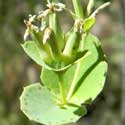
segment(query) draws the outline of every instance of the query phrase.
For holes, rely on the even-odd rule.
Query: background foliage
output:
[[[28,14],[33,14],[46,7],[45,6],[46,0],[0,0],[0,121],[1,125],[11,125],[9,124],[18,125],[37,125],[37,124],[28,120],[22,113],[19,108],[19,97],[22,91],[23,86],[25,86],[29,84],[41,80],[38,77],[40,73],[40,67],[37,65],[25,54],[20,45],[23,40],[23,34],[25,30],[25,26],[23,20],[27,18]],[[119,5],[117,0],[112,0],[111,6],[100,13],[97,17],[97,23],[91,31],[99,37],[102,42],[102,45],[106,54],[109,65],[109,69],[105,86],[104,90],[91,106],[88,106],[88,114],[84,118],[79,121],[80,125],[108,125],[106,124],[115,125],[120,125],[120,113],[121,91],[121,69],[120,69],[122,53],[121,48],[122,37],[121,34],[121,26],[119,14]],[[72,22],[69,16],[63,13],[66,18],[62,18],[61,24],[65,31],[71,26]],[[67,4],[68,8],[72,8],[71,0],[62,0]],[[96,0],[96,7],[102,2],[108,1],[110,0]],[[87,0],[81,0],[84,7]]]

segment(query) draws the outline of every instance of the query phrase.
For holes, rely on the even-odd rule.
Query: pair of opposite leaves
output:
[[[72,64],[66,71],[64,74],[63,78],[64,82],[64,93],[67,97],[69,91],[73,85],[75,86],[71,97],[69,101],[70,104],[64,105],[64,107],[60,107],[56,102],[54,98],[56,97],[60,97],[59,86],[59,81],[58,76],[54,71],[50,70],[49,70],[43,67],[41,75],[41,79],[44,85],[44,86],[39,83],[34,84],[24,88],[24,90],[20,98],[21,109],[27,117],[31,120],[44,124],[63,124],[72,122],[76,122],[80,117],[86,114],[86,110],[85,105],[80,106],[83,104],[88,100],[89,100],[93,101],[101,91],[103,88],[105,80],[105,74],[107,71],[107,64],[105,60],[105,56],[100,45],[100,43],[98,39],[94,36],[90,34],[85,38],[84,45],[85,50],[87,50],[91,53],[85,58],[82,58],[77,61],[77,63]],[[34,41],[28,41],[24,43],[23,47],[26,53],[36,62],[41,65],[43,65],[43,62],[41,62],[41,57],[38,49]]]

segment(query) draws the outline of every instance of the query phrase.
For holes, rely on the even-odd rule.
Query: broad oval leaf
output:
[[[21,109],[27,117],[31,120],[35,121],[39,123],[46,124],[63,124],[72,122],[76,122],[80,117],[86,114],[86,109],[85,107],[81,107],[77,106],[70,104],[72,105],[66,105],[63,107],[58,106],[55,102],[53,97],[47,88],[46,88],[42,86],[38,83],[36,83],[36,84],[25,87],[23,92],[20,98],[20,101]]]

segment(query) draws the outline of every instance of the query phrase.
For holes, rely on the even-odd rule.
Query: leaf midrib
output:
[[[77,65],[75,72],[74,77],[72,81],[71,86],[69,89],[69,91],[67,97],[67,101],[69,101],[74,91],[76,84],[77,77],[80,69],[80,61]]]

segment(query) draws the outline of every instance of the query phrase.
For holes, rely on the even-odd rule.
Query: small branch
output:
[[[103,4],[94,11],[91,15],[91,17],[95,17],[99,11],[105,8],[110,5],[110,2],[107,2]]]

